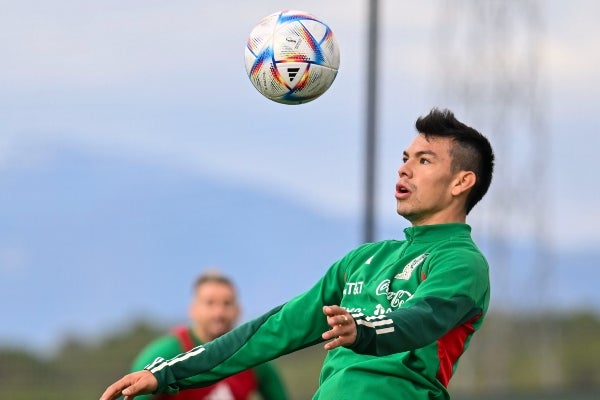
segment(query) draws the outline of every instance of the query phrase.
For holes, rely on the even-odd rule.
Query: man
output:
[[[233,329],[240,313],[240,308],[235,287],[231,280],[215,271],[208,271],[197,278],[193,286],[193,296],[188,312],[191,326],[178,326],[169,334],[157,339],[144,348],[133,363],[132,370],[137,371],[142,369],[160,356],[164,358],[170,358],[215,339]],[[137,397],[139,399],[168,400],[247,400],[258,394],[265,400],[285,400],[287,397],[284,386],[278,374],[272,365],[266,363],[231,376],[210,386],[183,391],[174,395],[149,395]]]
[[[450,111],[434,109],[415,123],[418,133],[403,155],[403,165],[399,168],[395,194],[398,213],[413,225],[404,230],[406,238],[365,244],[351,251],[333,265],[313,288],[260,317],[241,326],[211,343],[167,361],[158,359],[142,371],[127,375],[107,388],[100,400],[113,399],[123,392],[128,400],[138,393],[172,392],[206,384],[259,363],[322,341],[328,353],[322,368],[319,387],[313,398],[319,400],[364,399],[449,399],[447,387],[459,359],[465,350],[473,334],[482,324],[489,302],[489,274],[487,262],[472,240],[465,216],[488,190],[493,173],[494,155],[488,140],[478,132],[457,120]]]

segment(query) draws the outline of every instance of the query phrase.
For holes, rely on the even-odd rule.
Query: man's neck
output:
[[[417,218],[409,221],[412,226],[435,225],[439,224],[456,223],[466,223],[466,216],[463,212],[462,214],[447,214],[449,215],[437,214],[421,218]]]

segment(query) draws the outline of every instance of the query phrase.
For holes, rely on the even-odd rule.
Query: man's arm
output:
[[[122,394],[125,400],[132,400],[135,395],[136,400],[140,395],[153,393],[157,391],[158,387],[158,379],[148,370],[142,370],[125,376],[108,387],[102,395],[99,400],[117,400]],[[356,328],[354,322],[345,309],[338,306],[324,306],[322,310],[317,310],[326,314],[326,318],[322,318],[327,322],[324,326],[329,326],[332,328],[322,335],[322,339],[329,339],[338,334],[347,340],[352,340],[356,335]],[[258,368],[262,368],[263,375],[262,375],[259,383],[261,387],[266,389],[265,391],[261,390],[265,400],[278,400],[287,398],[285,391],[277,375],[277,380],[273,380],[273,376],[272,372],[270,379],[265,372],[264,364]],[[350,342],[332,340],[326,345],[326,349],[330,350],[341,345],[347,345],[352,343]],[[278,381],[280,385],[273,385],[263,386],[267,380],[273,381]],[[183,356],[188,353],[184,353],[179,356]]]
[[[168,360],[159,358],[147,368],[154,376],[149,378],[146,371],[129,375],[116,382],[108,388],[101,400],[112,400],[116,392],[123,391],[127,395],[135,395],[155,392],[160,393],[176,393],[180,390],[197,387],[207,386],[219,380],[278,357],[323,341],[322,333],[328,329],[328,322],[322,312],[322,306],[329,304],[341,304],[345,282],[345,274],[349,258],[353,253],[349,253],[334,264],[313,288],[258,318],[240,326],[211,342]]]
[[[158,359],[146,368],[157,377],[159,384],[158,392],[173,394],[184,389],[210,385],[224,378],[286,354],[314,344],[321,340],[320,335],[324,321],[319,321],[311,310],[315,308],[315,295],[304,294],[281,306],[274,309],[260,317],[241,325],[233,330],[206,344],[168,360]]]
[[[312,345],[322,341],[321,335],[327,328],[327,322],[322,313],[322,305],[327,304],[335,304],[341,301],[344,285],[344,264],[343,259],[333,265],[323,277],[308,291],[292,299],[286,303],[249,322],[243,324],[209,343],[167,360],[159,359],[146,368],[158,379],[158,393],[167,393],[172,394],[184,389],[207,386],[229,376],[289,353]]]

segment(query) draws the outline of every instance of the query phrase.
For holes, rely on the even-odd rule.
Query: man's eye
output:
[[[423,164],[430,164],[430,161],[428,159],[424,158],[422,158],[421,160],[420,158],[420,163]]]

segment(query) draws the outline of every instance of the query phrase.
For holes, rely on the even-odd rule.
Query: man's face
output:
[[[194,326],[196,332],[202,341],[206,342],[214,339],[229,331],[234,327],[239,315],[239,309],[234,288],[226,284],[218,282],[205,282],[195,289],[196,291],[190,307],[189,314]]]
[[[452,216],[456,209],[452,189],[455,178],[451,168],[452,159],[450,154],[452,140],[448,138],[431,137],[427,139],[419,134],[404,152],[403,159],[403,165],[399,168],[396,189],[397,212],[408,220],[414,225],[422,225],[438,223],[453,222]]]

